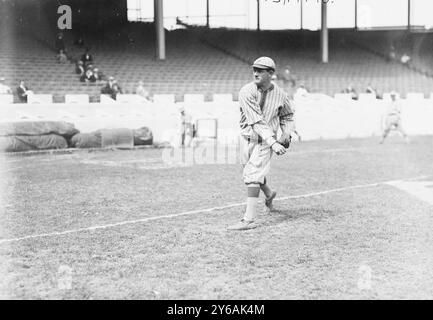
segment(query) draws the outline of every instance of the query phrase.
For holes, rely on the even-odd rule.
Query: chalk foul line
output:
[[[14,238],[4,239],[0,239],[0,244],[16,242],[33,239],[48,237],[60,236],[77,233],[108,229],[126,225],[130,225],[152,221],[167,219],[190,215],[207,213],[247,205],[243,202],[241,203],[236,203],[220,206],[213,207],[205,209],[201,209],[166,215],[130,220],[114,223],[81,228],[67,230],[58,232],[54,232],[37,234]],[[394,180],[390,181],[384,181],[367,184],[362,184],[325,190],[298,195],[275,198],[274,201],[283,201],[318,196],[326,194],[355,189],[375,187],[381,185],[388,185],[404,180]],[[404,181],[418,180],[430,177],[429,175],[425,176],[422,176],[406,179]]]

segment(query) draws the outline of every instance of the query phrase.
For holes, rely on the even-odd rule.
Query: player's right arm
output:
[[[277,142],[274,134],[270,127],[266,123],[263,119],[263,114],[255,98],[252,90],[248,86],[241,89],[239,95],[239,99],[240,107],[246,119],[247,125],[251,126],[252,130],[260,136],[269,146],[273,146]]]

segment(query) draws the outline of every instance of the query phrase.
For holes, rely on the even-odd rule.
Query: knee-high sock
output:
[[[257,213],[257,209],[260,190],[260,185],[256,184],[250,184],[247,188],[248,197],[247,198],[247,205],[246,210],[244,216],[244,220],[249,221],[254,221],[256,217]]]

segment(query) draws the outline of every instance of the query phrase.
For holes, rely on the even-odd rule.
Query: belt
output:
[[[247,143],[253,142],[262,143],[263,140],[262,139],[259,135],[258,138],[259,139],[254,139],[250,137],[245,137],[245,139],[249,142]]]

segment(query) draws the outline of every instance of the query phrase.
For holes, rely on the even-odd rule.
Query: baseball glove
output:
[[[290,135],[288,136],[285,135],[281,136],[281,137],[278,142],[285,148],[288,149],[290,146],[291,141],[291,137]]]

